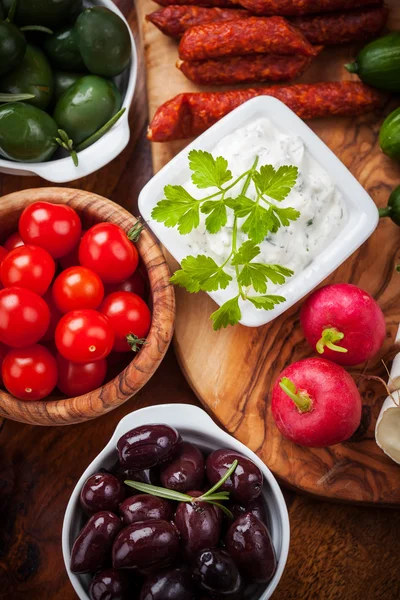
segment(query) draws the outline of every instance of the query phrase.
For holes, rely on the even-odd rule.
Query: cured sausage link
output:
[[[199,6],[214,7],[223,7],[221,8],[229,7],[233,7],[237,6],[239,2],[235,2],[234,0],[155,0],[158,4],[162,6],[166,6],[175,5],[175,6],[182,5],[188,6],[189,5]]]
[[[261,15],[267,16],[271,15],[294,16],[299,16],[309,14],[315,14],[329,12],[338,12],[379,5],[383,5],[383,0],[239,0],[239,4],[251,12]]]
[[[341,44],[356,41],[364,41],[375,37],[384,27],[387,21],[389,10],[385,7],[379,7],[371,9],[354,11],[346,13],[316,16],[306,17],[295,17],[292,22],[312,44],[331,45]]]
[[[214,7],[208,8],[200,6],[178,6],[174,5],[165,7],[146,15],[146,20],[150,21],[156,26],[166,35],[174,38],[178,38],[182,37],[185,31],[195,26],[217,21],[227,21],[241,19],[251,16],[251,13],[243,9],[235,9]]]
[[[289,55],[298,54],[304,56],[315,56],[317,53],[315,49],[298,30],[282,17],[275,17],[265,18],[252,17],[244,19],[230,21],[209,23],[192,28],[186,31],[179,44],[179,56],[182,60],[197,61],[230,56],[240,56],[257,53]]]
[[[268,81],[290,81],[301,75],[311,63],[314,58],[299,55],[293,56],[286,56],[270,54],[257,54],[251,55],[214,60],[189,62],[185,61],[178,61],[177,66],[188,79],[200,85],[228,85],[236,83],[250,83]]]
[[[342,116],[355,116],[369,112],[381,106],[385,98],[381,93],[359,82],[346,81],[311,84],[300,84],[289,86],[279,86],[263,87],[252,89],[240,89],[224,92],[194,93],[184,93],[176,96],[159,107],[148,130],[148,139],[157,142],[163,142],[192,137],[199,135],[224,116],[243,103],[252,98],[263,95],[275,97],[283,102],[299,116],[304,119],[319,117]]]

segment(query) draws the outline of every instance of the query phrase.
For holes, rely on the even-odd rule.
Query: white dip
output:
[[[343,196],[333,183],[329,175],[308,152],[301,138],[281,132],[267,118],[260,118],[224,137],[211,152],[214,157],[223,156],[227,160],[234,179],[239,176],[253,165],[255,158],[259,157],[257,168],[270,163],[275,169],[285,164],[298,166],[299,172],[296,184],[284,201],[275,203],[281,207],[292,207],[300,211],[300,217],[287,227],[282,227],[275,233],[271,233],[260,245],[261,253],[255,261],[282,265],[293,270],[294,274],[290,280],[299,275],[309,263],[334,241],[347,222],[348,217]],[[228,210],[228,224],[219,232],[213,235],[206,231],[205,224],[206,215],[202,214],[200,226],[184,238],[192,255],[204,254],[213,258],[218,264],[222,264],[231,252],[233,211]],[[235,271],[231,265],[224,268],[235,279],[226,290],[221,290],[217,293],[223,303],[236,293]],[[200,198],[212,193],[214,189],[200,190],[188,179],[183,185],[194,197]],[[245,219],[239,219],[237,247],[249,238],[241,232],[240,227]],[[244,183],[243,179],[228,193],[232,197],[239,194]],[[283,287],[269,283],[267,293],[275,293],[279,288],[284,296]],[[255,200],[256,194],[253,182],[245,195]]]

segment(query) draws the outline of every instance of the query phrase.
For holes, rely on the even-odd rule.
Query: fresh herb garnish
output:
[[[206,214],[205,229],[211,234],[217,233],[228,223],[228,210],[233,211],[232,247],[229,256],[221,265],[212,258],[204,255],[188,256],[181,261],[181,268],[171,277],[171,282],[185,288],[190,292],[206,291],[211,292],[227,288],[233,278],[227,271],[225,267],[234,267],[238,288],[238,294],[226,302],[211,315],[214,330],[238,323],[241,318],[239,300],[250,301],[257,309],[272,310],[275,305],[285,301],[285,297],[267,294],[268,283],[282,285],[294,272],[281,265],[264,263],[255,260],[261,252],[259,245],[269,233],[276,233],[281,226],[286,227],[301,215],[298,211],[290,207],[283,208],[277,204],[286,198],[296,183],[298,172],[297,166],[284,165],[276,169],[271,165],[263,165],[257,171],[258,157],[254,161],[253,166],[234,180],[227,161],[222,157],[213,157],[210,153],[193,149],[189,154],[189,164],[192,182],[200,189],[217,188],[216,192],[199,199],[195,198],[181,185],[167,185],[164,189],[164,198],[158,202],[152,212],[152,218],[168,227],[176,227],[181,235],[188,234],[200,225],[200,213]],[[239,230],[249,238],[238,247],[238,219],[243,219]],[[246,196],[250,183],[254,184],[256,195],[254,200]],[[231,190],[243,179],[244,183],[239,195],[232,195]],[[256,296],[251,294],[251,289],[262,295]]]

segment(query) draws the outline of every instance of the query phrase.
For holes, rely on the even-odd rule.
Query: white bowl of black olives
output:
[[[73,491],[65,514],[62,536],[63,556],[70,580],[80,600],[265,600],[271,597],[282,575],[288,555],[290,534],[288,514],[284,498],[272,473],[252,451],[218,427],[204,411],[191,405],[177,404],[150,407],[128,414],[118,425],[109,443],[85,471]]]
[[[51,182],[60,183],[71,181],[89,175],[107,164],[123,151],[130,138],[128,115],[136,84],[137,62],[135,43],[129,25],[112,0],[18,0],[15,14],[8,18],[11,0],[4,0],[0,15],[0,50],[5,52],[4,39],[9,42],[6,48],[16,46],[19,53],[2,54],[0,69],[0,172],[15,175],[38,175]]]

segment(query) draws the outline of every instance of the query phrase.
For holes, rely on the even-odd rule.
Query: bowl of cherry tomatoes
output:
[[[15,193],[2,197],[0,204],[0,416],[35,425],[67,425],[96,418],[126,401],[141,389],[154,373],[165,355],[172,337],[175,313],[175,299],[169,270],[161,250],[154,237],[126,210],[109,200],[95,194],[79,190],[62,188],[40,188]]]

